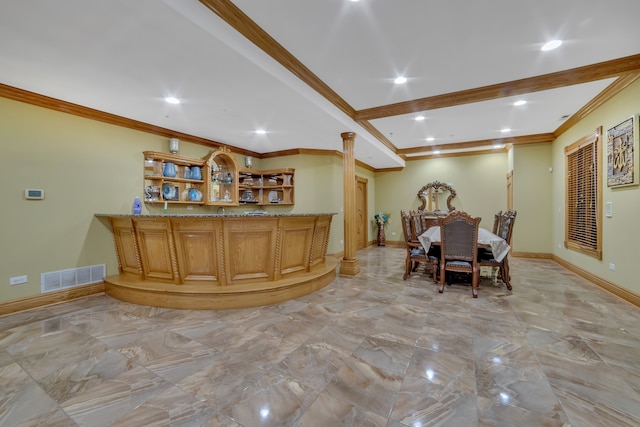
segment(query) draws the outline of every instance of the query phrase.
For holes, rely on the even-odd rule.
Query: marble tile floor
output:
[[[192,311],[152,308],[125,303],[106,296],[96,296],[0,318],[0,426],[9,426],[377,426],[400,427],[450,426],[640,426],[640,310],[591,284],[551,261],[512,258],[512,294],[500,283],[483,277],[478,299],[473,299],[467,284],[453,284],[440,295],[428,275],[418,271],[403,282],[404,248],[372,247],[357,252],[362,273],[356,278],[339,278],[317,293],[273,306],[225,311]]]

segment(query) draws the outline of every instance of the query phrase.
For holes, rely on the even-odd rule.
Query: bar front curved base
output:
[[[106,294],[122,301],[143,305],[166,308],[200,310],[213,309],[233,309],[253,307],[274,304],[303,296],[314,292],[326,286],[336,278],[336,272],[337,260],[328,256],[324,264],[315,266],[311,272],[273,282],[259,282],[230,286],[208,286],[204,284],[190,285],[191,284],[179,285],[159,281],[141,280],[126,274],[105,277],[105,290]]]
[[[159,307],[185,309],[229,309],[269,305],[308,294],[329,284],[336,277],[337,259],[326,254],[333,214],[250,215],[100,215],[107,218],[112,228],[120,273],[105,278],[105,293],[126,302]]]

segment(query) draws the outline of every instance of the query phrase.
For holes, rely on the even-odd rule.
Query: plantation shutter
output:
[[[586,137],[565,148],[566,166],[566,230],[565,247],[578,251],[601,259],[601,187],[600,178],[601,160],[600,149],[601,131],[597,131],[594,135]]]

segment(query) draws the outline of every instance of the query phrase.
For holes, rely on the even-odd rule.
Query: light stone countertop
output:
[[[231,217],[289,217],[312,216],[328,216],[337,215],[337,213],[256,213],[250,212],[248,213],[201,214],[142,214],[138,215],[130,214],[114,214],[98,213],[94,215],[97,217],[120,217],[124,218],[128,217],[143,218],[183,218],[181,217],[192,218]]]

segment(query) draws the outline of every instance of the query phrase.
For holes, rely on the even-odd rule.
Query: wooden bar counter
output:
[[[105,290],[107,294],[121,300],[138,304],[178,309],[228,309],[267,305],[280,302],[311,293],[327,285],[335,278],[337,261],[334,257],[326,257],[332,214],[270,214],[257,216],[244,214],[206,215],[120,215],[98,214],[96,216],[108,219],[113,232],[120,274],[105,278]]]

